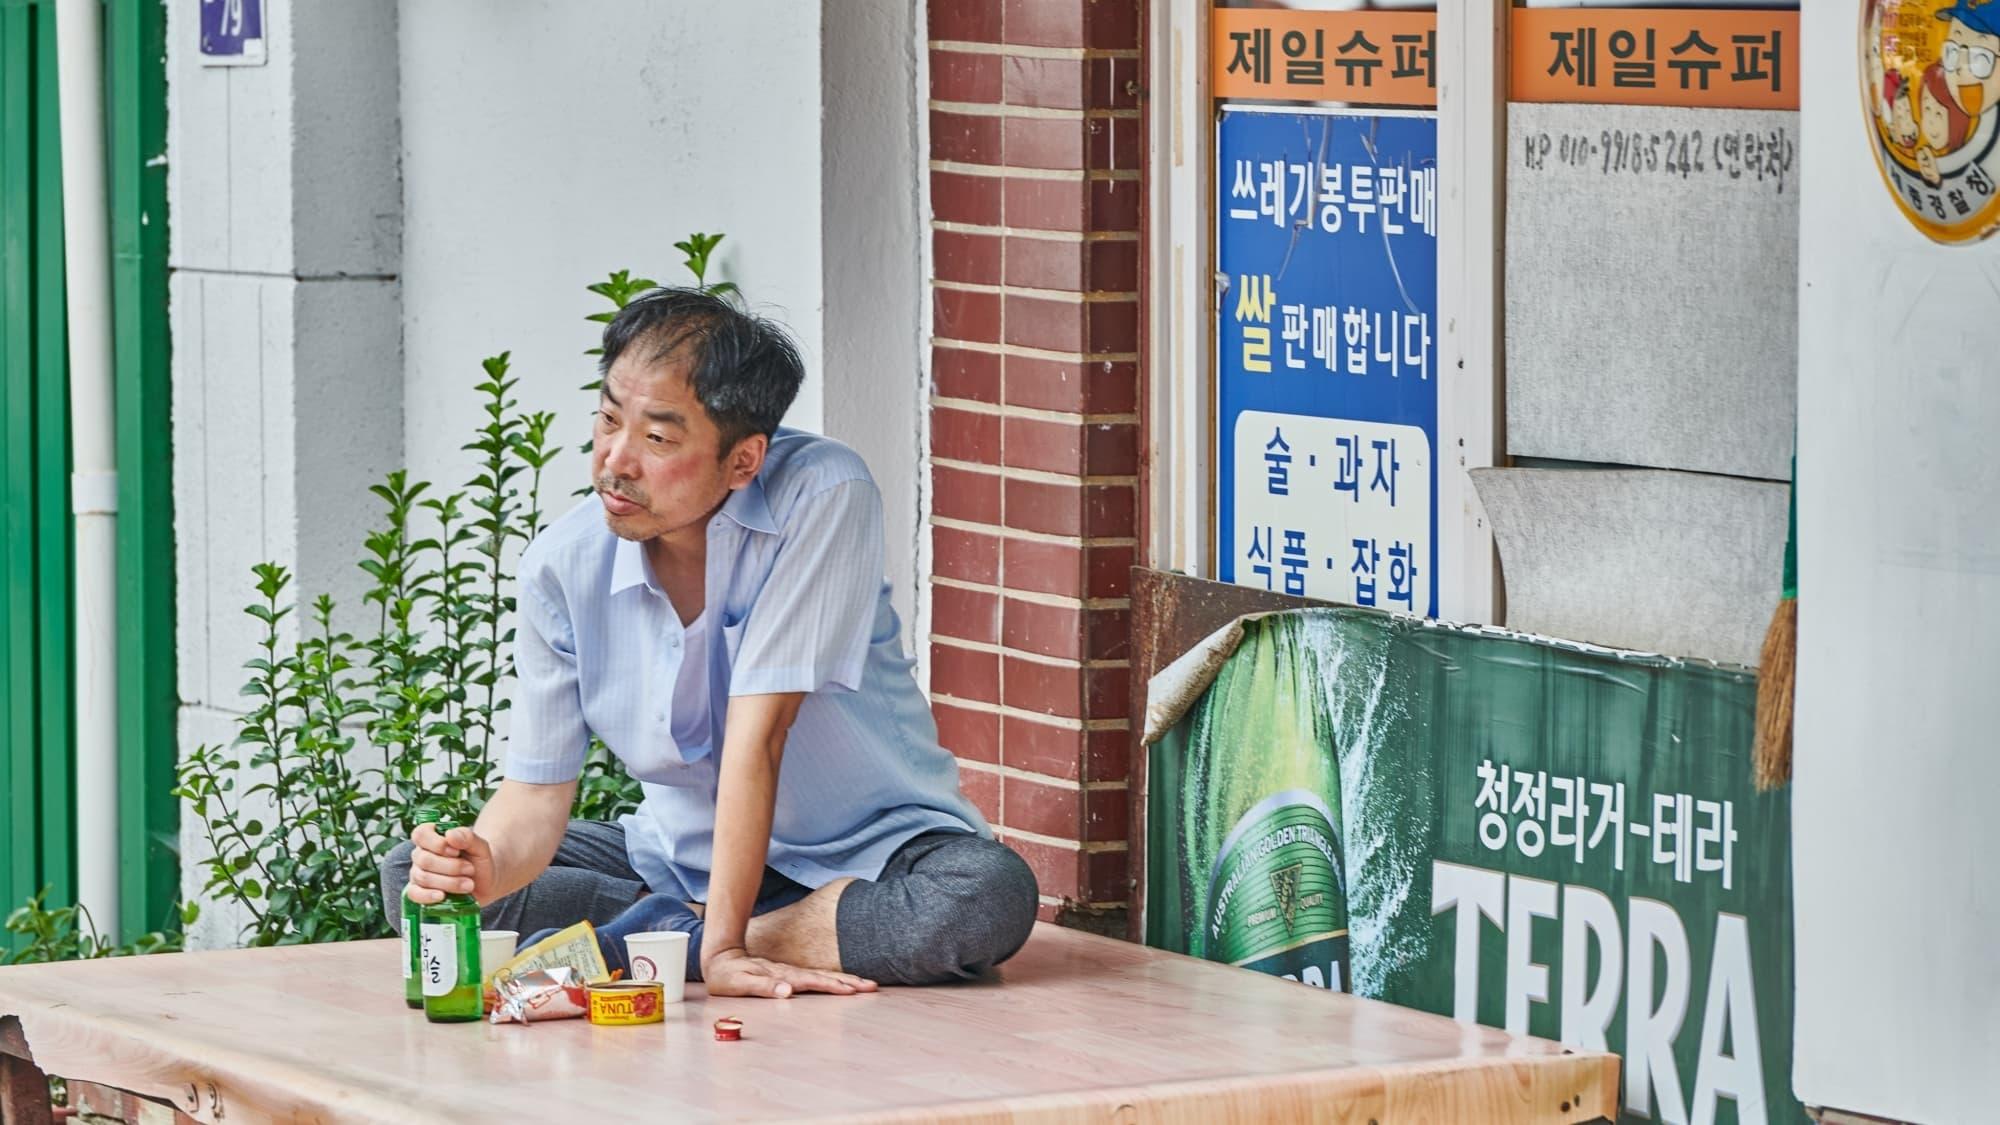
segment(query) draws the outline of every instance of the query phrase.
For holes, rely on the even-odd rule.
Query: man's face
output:
[[[643,541],[705,523],[732,491],[755,475],[756,464],[744,472],[744,447],[757,439],[745,439],[727,459],[721,446],[721,432],[695,395],[683,365],[673,361],[649,363],[629,351],[615,363],[604,379],[594,430],[591,464],[592,478],[610,529],[621,538]]]
[[[1941,59],[1956,99],[1967,114],[1976,119],[1987,108],[2000,100],[2000,35],[1977,32],[1954,18],[1949,24]]]

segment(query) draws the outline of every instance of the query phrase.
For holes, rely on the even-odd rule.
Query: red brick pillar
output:
[[[1129,900],[1128,568],[1135,562],[1139,519],[1138,257],[1145,147],[1138,107],[1143,0],[930,0],[929,30],[934,336],[931,684],[942,740],[962,760],[961,782],[1006,841],[1029,859],[1042,885],[1042,918],[1122,932],[1122,909]]]

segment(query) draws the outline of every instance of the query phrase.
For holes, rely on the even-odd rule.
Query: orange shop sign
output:
[[[1434,12],[1335,12],[1232,8],[1213,10],[1211,49],[1213,96],[1223,99],[1275,99],[1427,107],[1436,106],[1436,17]]]
[[[1510,98],[1515,101],[1795,110],[1799,107],[1799,15],[1797,11],[1518,8],[1511,11]]]

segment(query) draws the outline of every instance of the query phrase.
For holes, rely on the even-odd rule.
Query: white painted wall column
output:
[[[1142,545],[1144,558],[1156,568],[1213,578],[1213,389],[1214,232],[1210,209],[1213,121],[1209,80],[1208,4],[1197,0],[1154,0],[1150,3],[1147,161],[1150,196],[1145,298],[1148,302],[1147,443],[1141,458],[1150,468],[1148,495],[1143,499],[1150,517],[1150,540]]]
[[[1441,615],[1456,621],[1502,623],[1505,603],[1493,532],[1470,473],[1499,463],[1504,451],[1502,269],[1504,230],[1508,4],[1503,0],[1467,0],[1438,5],[1438,141],[1442,222],[1438,234],[1438,282],[1439,352],[1437,477]]]
[[[929,542],[919,518],[920,447],[924,438],[926,387],[924,232],[919,185],[926,181],[918,141],[919,108],[927,103],[920,80],[922,0],[823,0],[821,155],[824,431],[854,447],[869,463],[884,499],[886,558],[897,610],[905,625],[905,642],[921,654],[915,622],[921,555],[928,554]]]
[[[182,747],[229,743],[246,704],[239,691],[262,626],[239,611],[254,598],[252,565],[269,559],[294,569],[294,591],[329,592],[359,620],[365,576],[356,566],[362,531],[377,519],[368,487],[403,457],[400,326],[401,193],[397,170],[396,19],[394,0],[301,0],[265,5],[268,64],[254,67],[205,68],[198,55],[198,3],[177,0],[169,5],[170,292],[173,344],[177,604]],[[188,935],[195,947],[233,944],[241,918],[208,906]],[[196,899],[202,883],[200,823],[183,815],[183,889]]]
[[[1903,220],[1872,159],[1861,99],[1855,6],[1803,4],[1799,296],[1799,614],[1793,808],[1797,1006],[1794,1091],[1805,1104],[1911,1121],[1990,1121],[2000,1037],[2000,980],[1993,957],[2000,925],[2000,871],[1992,861],[1991,802],[2000,785],[1992,692],[2000,657],[2000,429],[2000,236],[1971,246],[1937,246]]]

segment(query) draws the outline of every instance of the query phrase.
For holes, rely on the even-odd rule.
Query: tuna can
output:
[[[621,1026],[657,1023],[664,1019],[664,987],[657,981],[617,981],[588,986],[589,1022],[600,1025]]]

